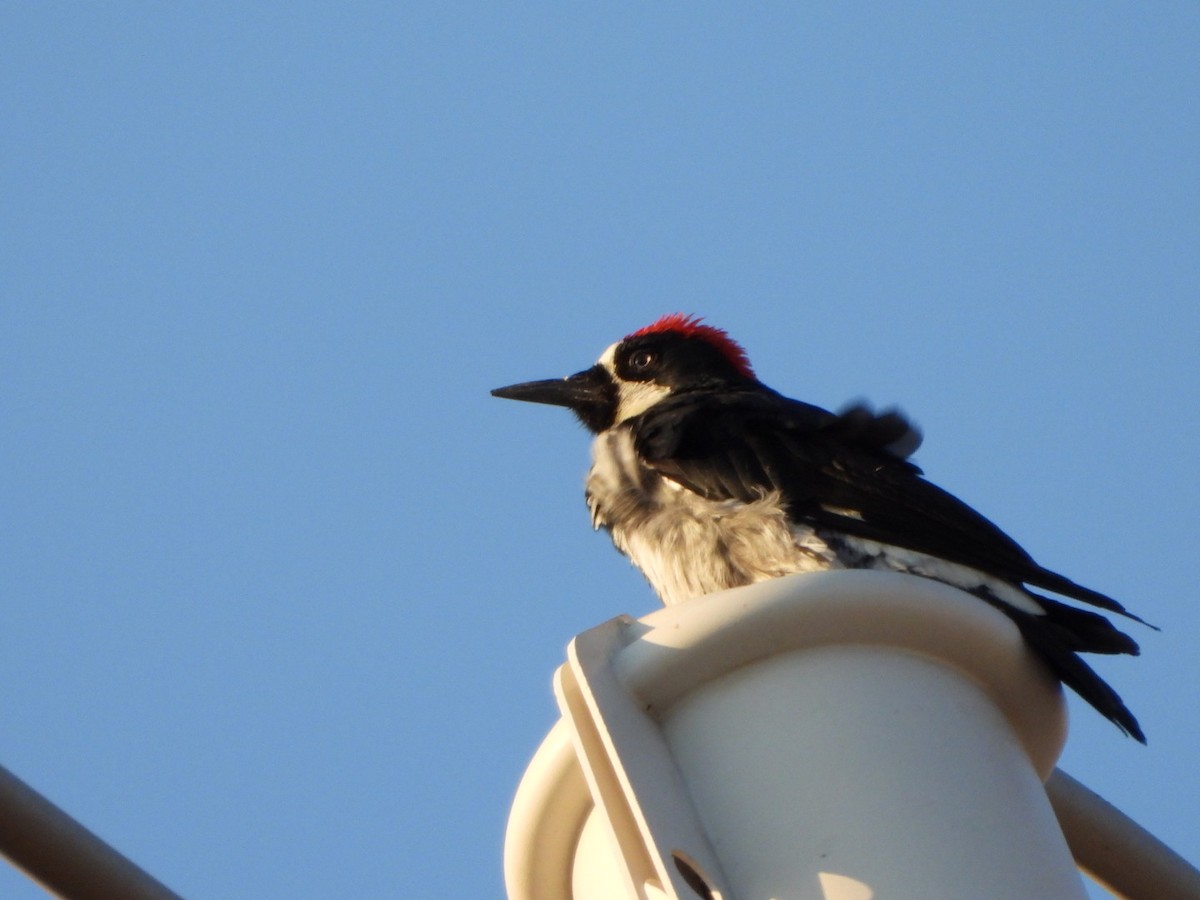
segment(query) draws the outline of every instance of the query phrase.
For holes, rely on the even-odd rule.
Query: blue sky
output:
[[[1144,656],[1098,664],[1139,715],[1151,742],[1143,749],[1076,702],[1063,766],[1194,860],[1198,859],[1195,550],[1200,489],[1196,468],[1200,257],[1200,11],[1192,4],[835,5],[209,4],[10,5],[0,16],[0,238],[1,592],[0,761],[183,894],[198,897],[500,897],[503,821],[526,761],[555,717],[549,680],[570,636],[608,618],[656,607],[647,586],[588,524],[580,492],[588,439],[562,412],[493,401],[490,387],[584,369],[609,342],[671,310],[701,314],[745,343],[763,380],[791,395],[834,408],[855,397],[903,407],[927,434],[917,459],[931,478],[987,513],[1047,565],[1118,597],[1164,631],[1139,630]],[[42,896],[13,873],[0,870],[0,895]]]

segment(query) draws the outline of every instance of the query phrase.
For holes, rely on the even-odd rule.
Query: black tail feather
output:
[[[1087,664],[1077,654],[1081,652],[1139,655],[1139,648],[1135,641],[1099,614],[1074,608],[1040,595],[1032,595],[1046,610],[1044,615],[1032,614],[999,600],[984,587],[974,593],[1005,614],[1015,623],[1027,645],[1042,659],[1055,677],[1113,723],[1125,734],[1146,745],[1146,738],[1137,720],[1117,693]]]
[[[1053,592],[1115,613],[1158,631],[1158,627],[1147,622],[1135,614],[1128,611],[1121,603],[1106,595],[1081,585],[1055,572],[1039,567],[1022,580],[1028,583]]]
[[[1063,647],[1072,651],[1105,654],[1140,655],[1140,649],[1136,641],[1113,625],[1106,617],[1092,611],[1073,607],[1044,596],[1033,594],[1037,601],[1046,611],[1045,616],[1034,617],[1038,624],[1052,629]]]
[[[1125,733],[1143,744],[1148,742],[1138,722],[1117,693],[1088,666],[1062,638],[1062,633],[1055,623],[1041,621],[1042,617],[1018,611],[1012,617],[1026,642],[1046,663],[1063,684],[1070,688]]]

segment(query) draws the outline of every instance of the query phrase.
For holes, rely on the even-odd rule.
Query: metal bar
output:
[[[118,852],[6,769],[0,766],[0,852],[14,865],[53,894],[66,900],[183,900],[179,896]]]
[[[1047,792],[1069,846],[1080,868],[1118,897],[1130,900],[1195,900],[1200,897],[1200,872],[1186,860],[1115,807],[1058,768],[1046,783]]]

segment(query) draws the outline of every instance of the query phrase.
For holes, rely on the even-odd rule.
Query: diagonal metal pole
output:
[[[1181,856],[1101,797],[1060,769],[1056,769],[1046,784],[1047,793],[1078,866],[1116,896],[1130,900],[1194,900],[1200,896],[1200,872]]]
[[[6,769],[0,766],[0,853],[14,865],[53,894],[66,900],[183,900],[179,896],[114,849]]]

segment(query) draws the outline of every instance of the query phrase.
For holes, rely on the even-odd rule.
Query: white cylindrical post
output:
[[[572,823],[575,859],[549,860],[543,853],[549,818],[536,813],[537,782],[567,778],[530,771],[521,787],[521,816],[510,821],[508,859],[510,898],[542,900],[573,878],[572,897],[588,898],[586,868],[613,859],[612,897],[744,900],[960,900],[1083,900],[1083,885],[1043,788],[1065,740],[1065,710],[1059,689],[1004,616],[963,592],[916,577],[876,572],[836,572],[793,577],[698,598],[636,620],[617,619],[577,636],[555,685],[580,777],[570,779],[571,814],[553,820]],[[561,735],[553,757],[560,768],[571,764]],[[585,786],[595,810],[584,816],[580,796]],[[562,808],[562,795],[546,809]]]
[[[735,896],[747,900],[794,898],[865,900],[869,898],[978,898],[1017,900],[1084,897],[1080,880],[1033,766],[1002,715],[974,683],[925,658],[877,646],[846,646],[808,650],[776,657],[737,671],[688,695],[668,713],[664,726],[670,747]]]

